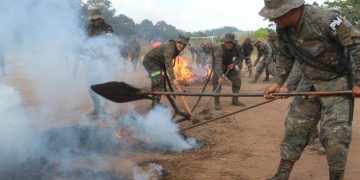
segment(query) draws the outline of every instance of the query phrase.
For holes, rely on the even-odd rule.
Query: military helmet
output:
[[[186,45],[189,45],[190,37],[187,36],[183,34],[179,34],[178,39],[175,41],[182,43]]]
[[[293,9],[297,8],[303,5],[306,2],[303,0],[264,0],[265,7],[259,12],[259,15],[264,17],[267,18],[276,18],[281,16]]]
[[[92,9],[91,11],[90,9],[89,16],[89,20],[93,20],[102,18],[102,15],[100,9]]]
[[[247,44],[251,44],[251,38],[247,37],[246,39],[245,37],[244,43]]]
[[[225,34],[224,43],[226,43],[231,42],[235,44],[239,41],[235,40],[235,34],[231,33],[227,33]]]
[[[254,40],[251,40],[251,45],[254,46],[259,42],[260,42],[260,41],[256,39],[252,39]]]

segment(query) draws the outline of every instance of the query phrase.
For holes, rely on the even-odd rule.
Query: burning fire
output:
[[[206,67],[195,67],[195,68],[190,65],[188,59],[183,56],[177,56],[175,60],[174,71],[175,75],[177,79],[178,80],[184,83],[193,83],[200,82],[204,81],[210,72],[210,67],[204,66]]]

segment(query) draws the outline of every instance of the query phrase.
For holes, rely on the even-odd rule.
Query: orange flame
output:
[[[196,69],[193,69],[190,65],[189,60],[183,56],[177,56],[175,60],[174,71],[176,78],[178,81],[182,81],[184,83],[191,83],[204,81],[209,74],[210,74],[211,68],[206,66],[207,67],[200,67]]]

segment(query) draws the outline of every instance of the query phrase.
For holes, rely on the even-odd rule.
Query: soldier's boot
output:
[[[214,97],[215,105],[215,109],[218,110],[222,110],[222,107],[220,103],[220,97]]]
[[[269,72],[267,68],[265,73],[266,73],[265,79],[264,77],[263,82],[269,81]]]
[[[344,170],[340,170],[336,171],[330,170],[329,174],[330,174],[329,180],[343,180],[344,178]]]
[[[274,177],[272,177],[266,180],[288,180],[290,176],[291,171],[293,167],[294,163],[293,161],[285,160],[282,159],[280,162],[277,172]]]
[[[245,106],[245,104],[241,103],[238,98],[239,97],[233,97],[232,100],[231,105],[238,106]]]

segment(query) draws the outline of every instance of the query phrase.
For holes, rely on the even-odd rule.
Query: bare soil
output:
[[[171,175],[166,177],[166,179],[195,179],[199,180],[218,179],[233,179],[244,180],[265,179],[271,177],[276,171],[279,160],[279,148],[284,132],[284,120],[287,113],[291,98],[283,100],[278,100],[270,103],[203,126],[198,127],[186,132],[187,135],[199,139],[206,141],[206,145],[200,148],[195,149],[180,153],[172,153],[168,154],[160,153],[130,153],[127,158],[138,163],[150,161],[156,162],[162,165]],[[328,167],[325,155],[318,155],[317,150],[319,146],[319,141],[317,140],[314,145],[307,147],[301,158],[296,164],[290,179],[297,180],[324,180],[328,179]],[[353,126],[353,138],[349,153],[345,179],[354,180],[359,179],[360,169],[360,131],[358,130],[360,127],[359,119],[360,115],[360,102],[358,98],[356,102]],[[24,79],[9,77],[7,80],[2,80],[3,83],[10,84],[20,90],[24,98],[24,103],[29,109],[38,104],[29,85]],[[247,76],[243,78],[242,92],[252,92],[261,91],[268,83],[261,82],[254,84],[247,83],[251,80]],[[62,126],[74,123],[81,115],[73,114],[66,118],[62,117],[50,126]],[[242,108],[229,105],[231,98],[222,98],[223,111],[217,111],[213,110],[214,113],[221,114],[232,112]],[[108,157],[111,168],[116,169],[122,168],[122,157]],[[139,112],[146,112],[150,105],[150,101],[134,102]],[[262,98],[241,98],[240,100],[248,106],[264,101]],[[91,105],[87,95],[84,95],[84,101],[78,111],[91,110]],[[199,84],[184,88],[193,91],[200,91],[203,85]],[[226,82],[222,92],[231,92],[230,82]],[[205,97],[198,108],[198,111],[204,107],[209,98]],[[123,106],[118,105],[119,110],[113,116],[118,116],[127,110],[120,108]],[[191,106],[196,102],[197,98],[187,98]],[[187,127],[193,124],[190,122],[180,123],[180,127]],[[39,124],[40,129],[45,129],[50,127],[41,127]],[[206,91],[211,91],[211,85]],[[209,104],[213,107],[213,101]]]

